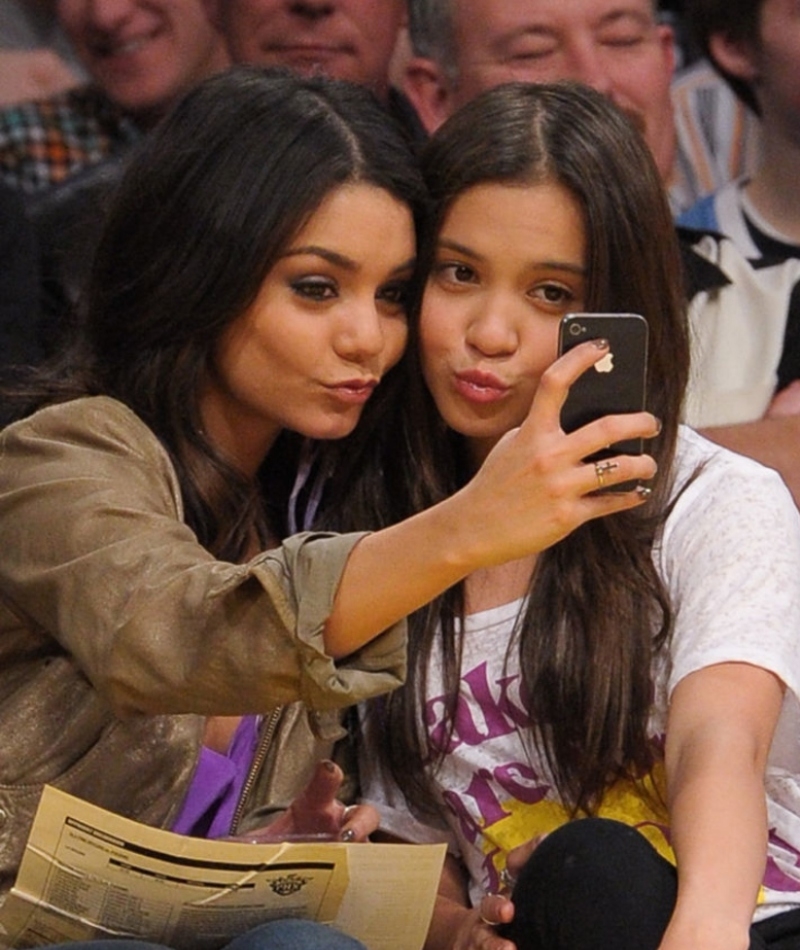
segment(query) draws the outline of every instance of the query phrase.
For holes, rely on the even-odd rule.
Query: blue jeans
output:
[[[366,950],[362,943],[328,926],[311,921],[295,919],[282,919],[263,924],[233,939],[223,950]],[[162,945],[133,939],[100,939],[56,945],[64,950],[169,950]]]

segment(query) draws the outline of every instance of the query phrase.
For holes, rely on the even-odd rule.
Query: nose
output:
[[[384,320],[373,298],[372,300],[349,307],[347,313],[342,319],[335,337],[334,345],[337,353],[341,358],[353,362],[362,363],[380,355],[386,346],[386,338]]]
[[[612,89],[611,77],[603,51],[596,41],[589,37],[576,40],[569,49],[569,76],[565,77],[582,83],[591,87],[602,94],[610,96]]]
[[[467,324],[466,341],[468,346],[481,355],[492,358],[503,358],[516,352],[519,340],[517,329],[516,305],[512,302],[503,300],[499,295],[483,301],[480,310],[476,310]]]
[[[334,0],[292,0],[289,7],[291,13],[309,20],[317,20],[325,17],[333,13],[335,6]]]

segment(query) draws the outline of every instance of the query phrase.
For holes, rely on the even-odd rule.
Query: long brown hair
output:
[[[487,181],[522,186],[555,180],[570,190],[582,206],[588,243],[586,310],[642,312],[650,326],[648,409],[662,421],[662,431],[649,447],[659,466],[650,501],[642,508],[589,522],[540,555],[529,586],[528,607],[518,622],[512,649],[518,649],[531,735],[544,752],[561,799],[575,813],[593,811],[607,787],[622,775],[638,779],[649,770],[657,753],[646,736],[652,697],[651,664],[654,651],[669,637],[672,613],[669,598],[653,562],[653,550],[668,510],[680,409],[687,378],[689,355],[680,259],[673,223],[657,170],[639,131],[603,96],[572,83],[544,85],[512,84],[483,93],[451,118],[434,136],[423,156],[423,170],[432,194],[433,218],[421,247],[422,267],[430,266],[437,232],[450,205],[467,189]],[[387,769],[412,802],[422,805],[434,803],[432,776],[447,747],[447,738],[434,748],[423,731],[422,714],[429,660],[438,651],[443,665],[447,723],[452,732],[459,687],[460,627],[465,612],[461,585],[412,617],[408,685],[375,705],[371,719],[381,738],[375,745]],[[430,504],[458,489],[470,475],[461,437],[446,428],[425,388],[419,383],[408,395],[413,431],[405,431],[418,465],[406,497],[411,508]]]
[[[239,65],[200,84],[146,139],[115,192],[94,259],[76,339],[66,353],[5,396],[18,406],[17,417],[46,404],[87,395],[107,394],[125,403],[155,432],[171,456],[181,485],[187,521],[204,545],[220,558],[239,561],[251,541],[285,533],[285,498],[281,490],[290,480],[298,441],[286,433],[274,447],[256,482],[244,478],[224,460],[202,433],[198,397],[214,348],[224,329],[247,309],[282,250],[333,189],[348,182],[367,182],[385,190],[411,208],[417,220],[425,207],[425,190],[412,148],[376,99],[363,87],[322,77],[304,78],[282,71]],[[392,390],[391,372],[363,415],[366,429]]]

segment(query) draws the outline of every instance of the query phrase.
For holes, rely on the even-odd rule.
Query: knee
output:
[[[226,950],[365,950],[363,944],[327,925],[317,923],[313,921],[287,918],[266,923],[247,932],[229,943]]]
[[[535,850],[519,875],[513,897],[515,902],[535,893],[554,895],[568,893],[590,899],[604,893],[612,893],[620,888],[647,900],[655,893],[671,895],[678,885],[674,869],[637,830],[616,820],[598,818],[586,818],[570,822],[548,835]]]
[[[536,873],[539,868],[548,867],[548,873],[556,872],[569,876],[579,873],[604,876],[610,862],[623,867],[631,867],[658,857],[653,848],[637,830],[621,822],[610,819],[590,817],[569,822],[547,836],[533,853],[524,870],[530,869],[529,873]]]

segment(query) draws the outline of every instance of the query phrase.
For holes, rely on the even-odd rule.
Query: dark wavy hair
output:
[[[640,132],[604,96],[575,84],[510,84],[485,92],[449,119],[436,133],[423,154],[423,169],[432,198],[432,215],[420,248],[422,270],[430,270],[438,231],[449,208],[469,188],[489,182],[519,187],[554,181],[569,189],[582,207],[587,239],[586,311],[643,313],[650,328],[648,409],[661,419],[664,427],[649,449],[659,465],[648,505],[587,523],[539,556],[530,583],[528,605],[510,649],[518,650],[531,735],[545,753],[561,798],[574,813],[591,813],[609,785],[622,776],[638,779],[648,772],[658,754],[646,736],[652,698],[651,664],[654,650],[669,637],[672,613],[669,598],[653,563],[653,550],[669,506],[679,416],[688,373],[689,353],[680,257],[674,227],[658,172]],[[431,778],[448,745],[447,737],[433,746],[421,726],[427,667],[437,650],[443,663],[447,722],[452,733],[459,687],[460,629],[464,614],[463,588],[458,586],[412,617],[408,684],[373,706],[369,724],[379,732],[374,750],[412,803],[433,806],[435,799]],[[455,492],[471,476],[462,439],[444,425],[416,366],[406,398],[408,424],[395,444],[413,455],[408,484],[401,503],[394,497],[385,502],[395,517],[429,505]]]
[[[65,354],[15,391],[22,415],[46,403],[101,393],[124,402],[155,432],[171,456],[181,484],[188,523],[216,556],[239,561],[249,540],[284,533],[285,499],[264,486],[284,488],[296,452],[290,435],[275,446],[257,484],[245,479],[225,462],[201,433],[198,395],[216,343],[224,329],[247,309],[283,249],[331,191],[344,183],[365,182],[380,187],[410,207],[418,223],[425,208],[425,191],[416,159],[400,129],[366,88],[326,78],[302,78],[284,71],[239,65],[198,85],[148,137],[130,163],[110,205],[81,309],[79,333]],[[367,430],[396,386],[389,373],[364,417]],[[359,431],[349,441],[349,458],[366,439]]]

